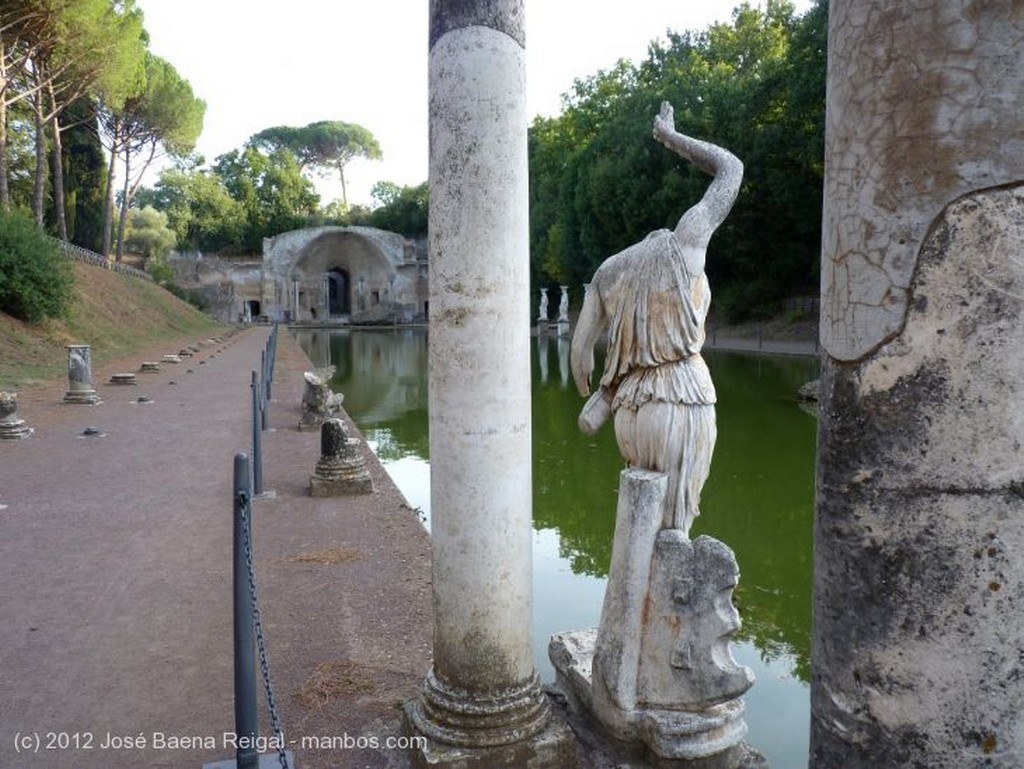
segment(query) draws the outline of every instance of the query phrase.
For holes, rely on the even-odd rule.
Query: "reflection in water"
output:
[[[712,351],[706,354],[718,393],[718,438],[712,466],[692,535],[710,534],[734,549],[743,575],[734,597],[744,619],[735,656],[758,673],[758,684],[746,695],[751,740],[777,769],[806,765],[811,587],[811,520],[813,504],[815,420],[796,406],[796,389],[817,376],[818,362],[812,359],[753,356]],[[624,467],[610,427],[591,437],[579,432],[575,422],[582,402],[569,378],[568,340],[549,335],[536,338],[533,350],[534,554],[534,617],[535,663],[543,678],[554,677],[546,655],[547,637],[558,631],[597,625],[610,558],[619,471]],[[316,366],[335,365],[334,389],[345,394],[344,405],[413,507],[420,507],[430,521],[427,396],[427,333],[421,329],[377,330],[300,332],[297,337]]]
[[[404,328],[377,331],[338,329],[327,331],[299,331],[296,337],[316,367],[332,365],[336,368],[331,388],[344,394],[344,408],[357,424],[367,441],[373,443],[375,452],[385,463],[407,457],[430,458],[427,431],[427,336],[424,330]]]

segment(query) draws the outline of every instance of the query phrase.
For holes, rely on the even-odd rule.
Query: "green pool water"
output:
[[[718,437],[711,474],[702,494],[701,513],[690,535],[709,534],[734,549],[742,575],[734,597],[744,623],[733,649],[738,660],[754,669],[758,681],[746,696],[750,743],[764,753],[773,769],[798,769],[806,766],[809,728],[809,667],[811,592],[811,526],[814,486],[815,417],[797,405],[796,390],[818,375],[818,359],[765,356],[709,351],[706,356],[718,393]],[[553,679],[546,641],[553,632],[597,626],[610,558],[619,471],[624,467],[610,428],[591,438],[577,431],[576,418],[583,401],[572,386],[568,366],[568,340],[541,336],[532,341],[534,514],[534,661],[543,679]],[[430,515],[426,329],[353,330],[298,331],[299,341],[316,366],[335,365],[334,389],[345,394],[344,405],[412,506],[420,508],[429,528]]]

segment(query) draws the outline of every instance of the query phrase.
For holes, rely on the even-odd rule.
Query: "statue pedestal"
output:
[[[661,761],[688,761],[687,766],[726,769],[760,766],[764,760],[742,743],[747,731],[742,694],[754,683],[751,671],[733,661],[728,640],[741,624],[730,597],[739,573],[730,548],[705,535],[692,542],[678,529],[661,529],[666,478],[662,473],[631,469],[622,471],[612,560],[599,628],[554,635],[548,652],[556,670],[558,687],[565,693],[572,711],[593,718],[613,739],[640,746]]]
[[[615,706],[599,680],[595,688],[593,670],[597,628],[554,634],[549,645],[549,655],[556,670],[555,687],[566,696],[571,711],[594,722],[616,740],[645,748],[658,765],[672,766],[674,761],[685,761],[686,769],[753,769],[767,766],[762,757],[742,742],[748,728],[742,717],[745,707],[741,697],[700,711],[672,710],[642,706],[627,710]]]

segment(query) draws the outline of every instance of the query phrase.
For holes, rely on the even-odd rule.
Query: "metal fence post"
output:
[[[263,493],[261,435],[259,409],[260,405],[260,386],[256,370],[251,372],[252,404],[252,465],[253,495],[259,495]]]
[[[272,331],[267,344],[266,372],[265,385],[265,396],[268,403],[271,398],[271,389],[273,377],[274,359],[274,348],[273,341],[276,328],[275,324],[275,331]]]
[[[256,748],[258,729],[255,646],[252,600],[248,576],[248,567],[245,544],[246,540],[251,541],[251,524],[249,459],[243,452],[234,456],[233,579],[234,623],[234,676],[235,734],[249,746],[236,748],[236,768],[258,767],[259,757]]]

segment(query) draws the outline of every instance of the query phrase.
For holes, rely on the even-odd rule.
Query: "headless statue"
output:
[[[571,366],[576,386],[584,397],[590,395],[590,380],[594,365],[593,348],[605,326],[609,332],[608,351],[598,390],[590,397],[579,418],[582,431],[592,434],[611,416],[620,451],[630,466],[665,473],[668,478],[663,527],[681,530],[686,537],[698,511],[700,492],[708,476],[716,437],[715,390],[701,352],[711,291],[704,271],[707,246],[712,235],[728,214],[738,194],[743,172],[742,162],[727,150],[676,132],[671,104],[664,102],[652,128],[655,139],[714,178],[701,200],[682,215],[674,231],[661,229],[602,263],[587,290],[571,348]]]

